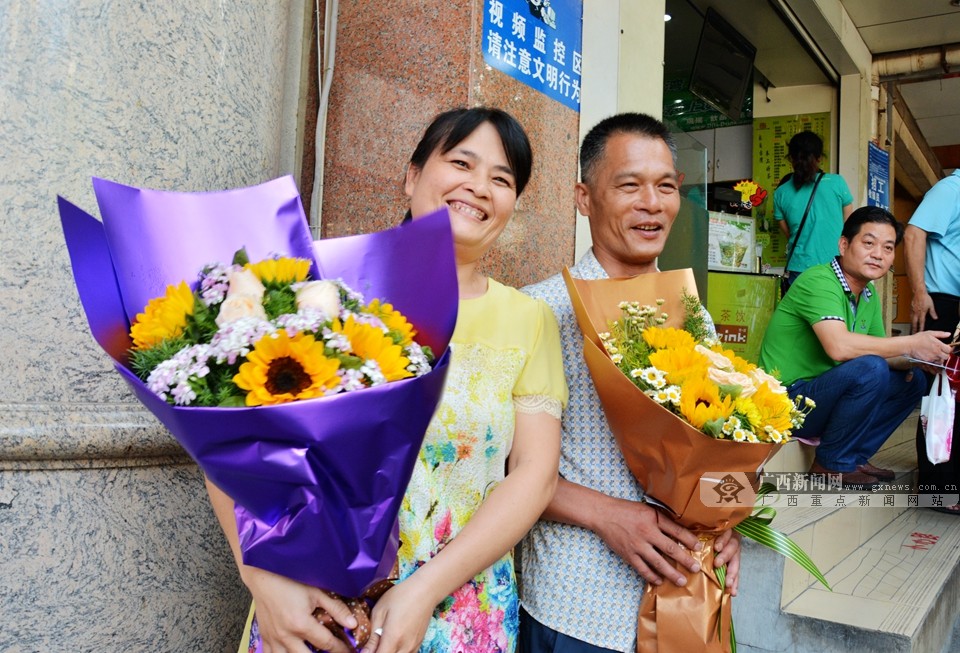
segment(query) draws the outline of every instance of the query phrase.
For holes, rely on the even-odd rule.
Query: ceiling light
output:
[[[671,20],[672,16],[669,14],[665,14],[664,17],[664,21],[667,22]],[[956,4],[960,3],[960,0],[951,0],[952,4]]]

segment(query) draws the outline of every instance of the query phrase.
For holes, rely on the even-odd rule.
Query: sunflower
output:
[[[744,417],[748,424],[750,430],[755,432],[760,429],[763,419],[761,412],[753,401],[752,397],[743,397],[741,396],[734,401],[734,412]]]
[[[383,303],[378,299],[373,299],[366,308],[367,311],[381,319],[388,329],[399,336],[399,340],[398,344],[403,347],[409,346],[413,343],[413,339],[417,332],[414,328],[407,320],[403,314],[393,308],[392,304],[387,303]]]
[[[324,344],[315,340],[311,334],[300,334],[290,337],[283,330],[274,335],[267,335],[258,341],[232,380],[239,388],[248,391],[245,402],[247,406],[270,405],[323,396],[329,390],[341,383],[337,371],[340,364],[339,360],[328,358],[324,355]]]
[[[334,321],[332,327],[335,332],[341,333],[350,341],[353,354],[365,360],[375,360],[387,381],[393,381],[411,377],[413,373],[406,369],[410,362],[408,358],[403,355],[402,347],[394,343],[393,339],[381,329],[375,326],[358,322],[351,315],[344,323],[339,320]]]
[[[268,259],[255,263],[249,263],[244,267],[250,270],[265,284],[288,285],[306,280],[310,269],[310,261],[305,259],[283,257],[274,259]]]
[[[675,385],[682,385],[687,379],[696,378],[705,379],[709,362],[704,356],[692,349],[663,349],[650,354],[649,361],[652,366],[665,373],[668,383]]]
[[[697,344],[691,334],[684,330],[670,327],[649,327],[643,331],[643,338],[650,347],[657,350],[668,349],[691,349]]]
[[[134,349],[139,350],[151,348],[164,340],[175,338],[182,334],[187,323],[187,317],[194,313],[194,296],[186,282],[181,281],[177,286],[168,285],[164,296],[150,300],[143,312],[137,315],[130,331]]]
[[[730,397],[721,398],[719,390],[715,384],[703,378],[691,377],[682,386],[679,410],[681,414],[691,425],[699,430],[703,430],[705,423],[725,420],[733,413],[733,403]]]
[[[782,433],[789,433],[793,426],[792,417],[794,406],[792,400],[785,394],[774,392],[765,383],[757,387],[757,392],[750,397],[760,416],[760,427],[756,430],[760,433],[767,425]]]

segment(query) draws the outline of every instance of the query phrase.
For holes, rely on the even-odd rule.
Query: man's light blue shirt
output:
[[[926,194],[908,223],[927,232],[925,270],[925,284],[928,292],[943,293],[960,297],[960,169],[956,169],[952,174],[936,183]]]

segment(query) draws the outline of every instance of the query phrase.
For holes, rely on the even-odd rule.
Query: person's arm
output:
[[[242,560],[233,501],[207,478],[206,485],[214,512],[226,537],[243,581],[252,594],[256,607],[259,630],[264,646],[264,653],[310,653],[304,642],[308,641],[319,649],[335,653],[349,653],[348,647],[312,616],[317,607],[325,609],[337,623],[348,629],[357,628],[357,622],[347,606],[318,589],[256,567],[245,565]]]
[[[507,462],[507,475],[489,494],[462,530],[432,558],[406,579],[389,590],[375,605],[371,620],[372,629],[383,628],[383,637],[372,636],[364,650],[385,653],[416,650],[424,637],[431,615],[436,606],[458,588],[498,560],[517,543],[532,526],[550,500],[556,486],[560,446],[560,420],[545,412],[531,413],[517,412],[513,444]]]
[[[686,549],[699,549],[701,545],[696,535],[665,516],[662,512],[647,504],[611,497],[593,489],[560,478],[554,496],[541,518],[589,529],[597,534],[611,550],[633,567],[646,581],[659,585],[665,577],[677,585],[685,585],[686,577],[670,563],[671,558],[694,573],[700,568]]]
[[[849,218],[855,208],[852,202],[842,207],[842,218],[844,223]]]
[[[903,243],[907,277],[912,292],[911,307],[911,328],[913,332],[923,331],[927,315],[936,320],[937,316],[932,298],[928,294],[925,283],[925,267],[927,232],[913,225],[908,224],[905,229]]]
[[[892,359],[902,356],[933,362],[941,362],[946,360],[950,353],[950,347],[937,339],[949,337],[950,333],[935,331],[926,331],[906,336],[888,337],[881,337],[849,332],[844,322],[840,320],[822,320],[813,324],[813,330],[827,355],[834,361],[842,362],[866,355],[876,355],[886,359]]]
[[[788,239],[790,235],[790,230],[786,220],[777,220],[781,231]]]

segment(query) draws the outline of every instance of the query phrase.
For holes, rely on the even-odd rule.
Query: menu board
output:
[[[787,158],[789,140],[798,132],[811,131],[822,138],[824,145],[824,157],[821,166],[824,170],[829,170],[829,148],[831,141],[829,112],[758,118],[753,120],[753,180],[763,188],[769,190],[769,200],[754,208],[753,214],[756,221],[757,237],[763,244],[763,264],[781,268],[785,265],[787,240],[774,220],[773,194],[781,179],[787,174],[792,172],[792,167]]]

